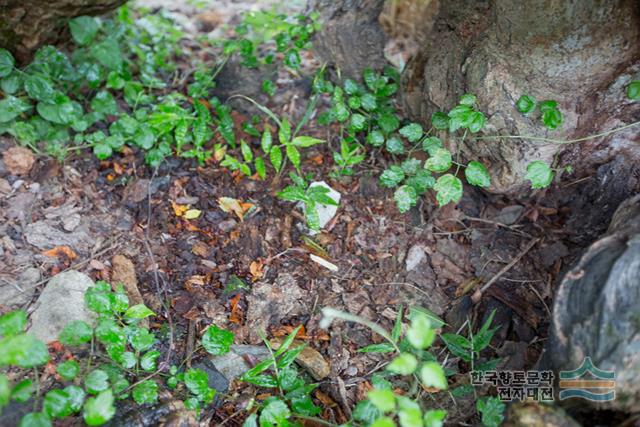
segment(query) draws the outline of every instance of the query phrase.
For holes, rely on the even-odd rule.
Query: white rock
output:
[[[337,212],[339,206],[327,205],[317,203],[316,208],[318,213],[319,221],[320,228],[324,228],[333,218]],[[339,204],[342,194],[332,188],[324,181],[317,181],[311,183],[309,187],[321,186],[326,188],[330,191],[327,194],[330,198],[334,200]],[[317,232],[312,231],[308,234],[314,235],[318,233]]]
[[[81,320],[90,324],[94,322],[95,314],[85,307],[84,296],[87,289],[95,284],[90,277],[77,271],[68,271],[59,274],[50,279],[35,304],[35,310],[31,316],[31,324],[28,330],[31,334],[47,343],[57,340],[59,334],[67,323],[74,320]]]
[[[424,261],[425,261],[427,257],[423,247],[419,245],[413,245],[409,250],[407,254],[406,261],[406,271],[408,272],[413,270]]]

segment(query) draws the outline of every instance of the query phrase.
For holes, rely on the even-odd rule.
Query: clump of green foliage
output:
[[[91,426],[103,425],[116,415],[116,400],[132,399],[138,405],[157,403],[160,388],[165,386],[176,391],[184,397],[185,408],[197,411],[214,400],[215,391],[208,386],[208,377],[205,371],[193,368],[185,371],[174,365],[170,367],[164,362],[160,366],[160,339],[146,327],[141,326],[140,321],[156,314],[143,304],[131,305],[121,285],[114,292],[108,283],[99,281],[85,293],[85,305],[98,316],[94,326],[80,320],[70,321],[59,334],[59,342],[72,352],[73,356],[57,364],[56,371],[59,378],[54,387],[42,397],[39,382],[39,368],[49,362],[51,358],[44,343],[25,332],[27,317],[23,310],[10,312],[0,317],[0,366],[33,370],[33,380],[24,375],[24,379],[12,385],[6,375],[0,373],[0,410],[12,400],[23,403],[33,399],[35,411],[24,416],[19,426],[51,426],[53,421],[81,413],[85,423]],[[233,333],[211,326],[202,336],[201,347],[213,356],[228,352],[233,341]],[[163,376],[167,382],[160,381]]]

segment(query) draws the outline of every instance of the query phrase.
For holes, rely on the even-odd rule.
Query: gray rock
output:
[[[60,332],[69,321],[80,320],[92,324],[96,316],[84,304],[84,295],[87,289],[95,284],[92,279],[83,273],[71,270],[57,275],[50,279],[34,305],[35,310],[31,315],[31,324],[27,332],[47,343],[56,340]]]
[[[88,252],[92,241],[92,237],[88,235],[86,231],[79,229],[72,233],[66,233],[53,227],[44,221],[39,221],[34,223],[29,224],[25,229],[24,235],[28,243],[40,249],[50,249],[59,246],[68,246],[77,251],[82,252]]]
[[[518,219],[524,210],[524,206],[518,205],[511,205],[513,206],[508,206],[502,209],[493,219],[495,221],[507,225],[511,225],[515,223]]]
[[[230,351],[224,355],[215,357],[209,359],[214,368],[230,382],[239,377],[245,372],[251,368],[244,357],[248,356],[258,361],[262,361],[267,357],[269,357],[269,353],[265,346],[239,345],[233,345]]]
[[[72,232],[80,225],[81,219],[80,215],[78,214],[72,214],[72,215],[62,218],[62,225],[64,230],[68,232]]]
[[[626,211],[614,214],[612,233],[593,243],[577,263],[562,279],[557,289],[549,338],[540,363],[543,368],[568,371],[577,370],[588,356],[597,369],[615,372],[615,401],[596,403],[581,399],[579,404],[632,412],[640,411],[640,383],[637,378],[640,367],[640,261],[640,236],[635,219],[640,215],[640,198],[636,197],[632,204],[625,203],[620,207]],[[624,218],[630,221],[625,224]]]
[[[34,267],[30,267],[20,273],[17,277],[15,281],[11,281],[0,280],[0,306],[6,306],[10,308],[17,308],[23,306],[32,300],[35,291],[36,285],[41,278],[40,270]]]

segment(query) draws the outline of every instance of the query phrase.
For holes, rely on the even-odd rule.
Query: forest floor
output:
[[[455,332],[467,319],[477,328],[495,308],[494,325],[500,326],[491,344],[491,355],[500,357],[502,369],[520,370],[533,367],[545,343],[556,278],[605,227],[612,212],[585,212],[586,197],[594,198],[588,187],[608,173],[606,168],[571,184],[516,201],[469,188],[460,204],[437,208],[433,196],[428,196],[406,215],[397,212],[391,191],[379,187],[377,177],[386,159],[370,155],[352,177],[328,178],[333,166],[332,151],[337,145],[337,129],[320,127],[311,122],[304,133],[329,141],[306,151],[305,170],[337,190],[342,196],[337,214],[314,240],[326,253],[305,240],[303,214],[294,204],[277,199],[274,194],[284,186],[284,177],[255,180],[231,172],[212,161],[201,167],[191,159],[169,158],[155,171],[144,165],[143,156],[127,150],[107,161],[98,161],[89,153],[72,154],[62,163],[39,155],[27,175],[17,176],[0,160],[0,306],[30,307],[48,278],[68,268],[83,271],[96,279],[113,280],[115,255],[122,255],[133,262],[136,282],[145,303],[171,323],[175,340],[172,359],[200,358],[190,354],[195,336],[210,323],[233,331],[236,344],[262,345],[258,330],[270,337],[283,337],[299,324],[305,326],[301,337],[331,369],[314,395],[323,405],[322,417],[333,422],[344,422],[353,403],[366,395],[369,375],[383,367],[387,356],[356,351],[382,339],[360,325],[337,322],[328,331],[318,327],[322,307],[332,307],[370,319],[390,331],[400,307],[422,306],[448,322],[444,329]],[[278,94],[266,104],[275,112],[300,118],[310,95],[310,80],[285,73],[278,79]],[[184,6],[175,11],[198,32],[236,20],[244,7],[255,3],[215,2],[215,12]],[[230,417],[253,392],[247,384],[233,383],[223,404],[210,414],[214,424]],[[449,422],[466,422],[475,414],[473,394],[459,397],[448,396],[440,405],[449,409]],[[244,214],[222,211],[219,200],[222,196],[242,202]],[[477,305],[469,299],[479,284],[496,279]],[[338,268],[334,272],[311,260],[310,254],[322,255]],[[203,212],[197,219],[185,219],[181,213],[187,207]],[[0,152],[4,152],[15,143],[7,137],[0,141]],[[468,383],[468,376],[460,373],[451,381],[460,385]],[[458,369],[459,361],[452,357],[444,365]],[[224,425],[241,425],[239,416]],[[616,194],[595,196],[611,198],[613,210]],[[248,118],[236,113],[238,124]],[[311,58],[306,58],[309,67],[317,66]],[[172,7],[172,2],[150,2]],[[73,251],[50,250],[66,246]]]

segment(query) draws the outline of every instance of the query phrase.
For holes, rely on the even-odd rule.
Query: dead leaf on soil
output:
[[[31,150],[23,147],[11,147],[4,152],[3,159],[5,165],[8,171],[13,175],[25,175],[29,173],[35,162],[35,158]]]
[[[252,281],[255,281],[254,282],[258,280],[263,276],[263,272],[264,262],[262,259],[257,259],[250,264],[250,272],[252,276]]]
[[[171,202],[171,203],[174,213],[177,217],[181,217],[188,211],[189,207],[188,205],[180,205],[174,202]]]
[[[241,298],[241,294],[237,294],[236,296],[232,298],[230,302],[231,306],[231,313],[229,317],[229,321],[236,324],[242,324],[244,317],[243,312],[239,305],[239,302]]]
[[[250,203],[246,203],[242,202],[237,199],[228,197],[219,197],[218,202],[219,206],[224,212],[229,213],[233,212],[242,221],[246,212],[255,205]]]
[[[77,258],[77,254],[68,246],[58,246],[54,248],[43,252],[42,251],[42,255],[55,258],[65,258],[69,260],[73,260]]]

